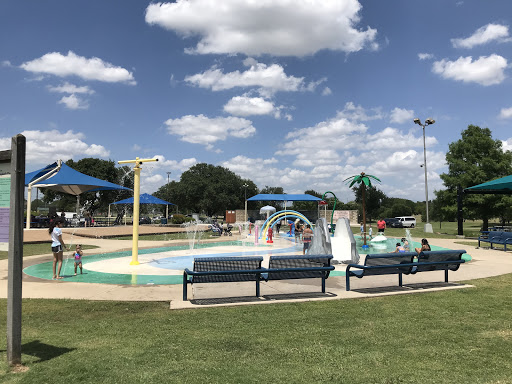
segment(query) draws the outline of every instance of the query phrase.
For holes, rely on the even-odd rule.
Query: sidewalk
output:
[[[23,274],[23,298],[47,298],[128,301],[162,301],[169,302],[172,309],[185,308],[197,308],[209,306],[252,304],[372,297],[386,295],[433,291],[444,289],[454,289],[468,286],[454,283],[467,280],[495,276],[512,272],[512,254],[497,250],[479,249],[455,244],[455,240],[439,239],[432,239],[430,244],[453,249],[466,249],[467,253],[472,256],[472,261],[463,264],[458,271],[449,273],[450,284],[444,284],[444,273],[440,271],[404,276],[404,288],[398,287],[397,276],[373,276],[361,279],[351,278],[351,292],[345,291],[345,276],[330,276],[327,280],[327,294],[320,294],[320,281],[316,279],[275,281],[261,283],[261,293],[263,297],[259,299],[254,297],[254,283],[234,283],[196,284],[189,288],[189,297],[192,301],[182,301],[182,284],[166,285],[121,285],[86,283],[79,283],[66,280],[54,281],[35,278]],[[80,237],[80,243],[100,246],[94,253],[111,252],[131,249],[131,240],[112,240]],[[0,260],[0,278],[4,283],[0,285],[0,297],[7,298],[7,260]],[[139,242],[140,248],[159,247],[186,243],[186,241],[142,241]],[[52,260],[52,254],[24,258],[24,267],[34,264]],[[220,238],[216,241],[236,240],[237,236]],[[337,265],[336,271],[345,271],[345,265]],[[276,239],[274,247],[282,246],[282,240]]]

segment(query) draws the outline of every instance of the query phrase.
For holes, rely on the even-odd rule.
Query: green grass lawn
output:
[[[512,322],[510,314],[510,298],[512,294],[512,274],[473,281],[477,288],[363,299],[354,299],[286,304],[261,305],[169,311],[168,303],[110,302],[56,300],[23,300],[23,362],[29,371],[21,373],[9,373],[6,365],[5,338],[0,339],[0,382],[17,383],[299,383],[512,383]],[[0,317],[6,319],[6,301],[1,299]]]
[[[455,238],[458,232],[458,222],[452,222],[432,222],[433,233],[424,233],[424,223],[418,222],[416,228],[410,228],[411,236],[418,238],[428,237],[429,238]],[[477,238],[480,234],[480,230],[482,226],[482,221],[478,220],[472,221],[468,220],[464,222],[463,228],[464,236]],[[403,237],[405,232],[405,228],[386,228],[385,235],[389,237]],[[352,230],[355,234],[359,234],[360,230],[359,226],[353,226]],[[372,222],[373,234],[376,235],[377,231],[377,224]],[[489,225],[491,228],[494,224],[490,223]],[[368,224],[367,222],[367,232],[368,230]]]
[[[23,249],[23,256],[31,256],[45,254],[50,254],[51,252],[50,242],[46,243],[30,243],[24,244]],[[7,259],[8,255],[7,251],[0,251],[0,260]],[[83,244],[82,247],[84,250],[98,248],[97,246]]]

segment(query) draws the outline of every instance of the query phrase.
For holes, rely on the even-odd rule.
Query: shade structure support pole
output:
[[[463,190],[461,186],[458,186],[457,191],[457,211],[458,231],[458,235],[461,236],[463,235]]]
[[[30,229],[31,217],[31,191],[33,186],[42,181],[48,178],[54,174],[59,171],[62,165],[62,161],[58,159],[56,168],[53,169],[48,172],[37,179],[33,181],[28,184],[27,209],[26,218],[26,229]]]
[[[31,199],[32,191],[32,187],[29,186],[27,190],[27,210],[26,225],[26,229],[30,229],[31,221],[31,203],[32,197]]]

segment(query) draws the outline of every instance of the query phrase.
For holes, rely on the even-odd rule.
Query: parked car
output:
[[[401,228],[403,227],[402,223],[399,219],[395,218],[386,218],[384,219],[387,228]]]
[[[139,220],[139,224],[151,224],[151,218],[147,217],[141,217]]]
[[[401,222],[402,226],[402,227],[413,228],[416,226],[416,221],[415,217],[411,216],[403,216],[401,217],[394,217],[397,219]]]

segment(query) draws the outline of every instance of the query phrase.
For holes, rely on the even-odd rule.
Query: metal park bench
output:
[[[194,263],[193,270],[185,269],[183,276],[183,301],[188,300],[188,294],[187,285],[197,283],[235,282],[254,281],[256,285],[256,297],[260,297],[260,281],[295,279],[318,278],[322,278],[322,293],[325,293],[325,281],[330,273],[336,267],[329,265],[333,255],[325,255],[297,256],[270,256],[269,268],[261,268],[262,257],[223,257],[195,258]]]
[[[493,248],[493,244],[504,245],[504,251],[507,252],[507,245],[512,243],[512,232],[490,231],[484,231],[478,238],[478,247],[480,247],[481,242],[485,242],[490,243],[490,247]]]
[[[350,292],[350,277],[355,276],[359,278],[369,275],[397,274],[399,278],[399,287],[403,285],[402,276],[422,272],[441,270],[445,271],[445,282],[448,282],[448,271],[456,271],[465,260],[462,259],[462,255],[467,252],[464,250],[444,250],[440,251],[423,251],[419,256],[413,252],[367,255],[365,261],[364,265],[349,264],[346,269],[346,290]],[[416,256],[418,261],[413,261]]]
[[[268,280],[304,279],[311,278],[318,278],[322,279],[322,293],[325,293],[325,281],[328,277],[330,272],[336,268],[330,265],[333,255],[308,255],[300,256],[292,255],[290,256],[271,256],[269,262],[269,267],[264,278]]]
[[[194,261],[193,271],[189,270],[188,268],[184,270],[183,279],[183,301],[187,301],[187,284],[200,283],[235,282],[248,281],[254,281],[256,284],[256,296],[260,297],[260,289],[261,273],[265,271],[261,267],[263,257],[209,257],[207,258],[195,258]]]

